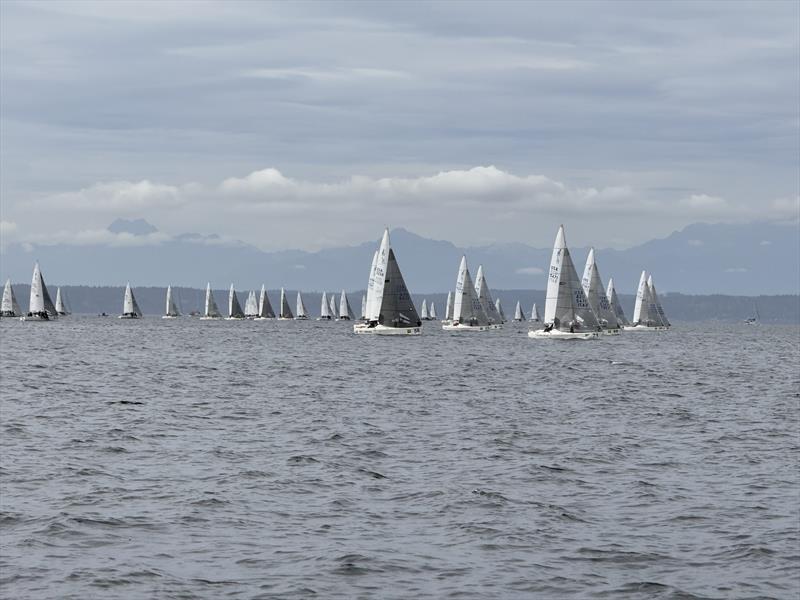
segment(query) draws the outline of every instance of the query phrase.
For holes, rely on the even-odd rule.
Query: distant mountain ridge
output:
[[[29,280],[33,262],[39,259],[48,282],[57,283],[105,285],[143,285],[201,287],[208,281],[221,288],[233,283],[240,289],[266,286],[318,291],[364,288],[377,239],[354,246],[324,249],[314,253],[298,250],[265,252],[246,244],[222,240],[219,236],[186,233],[159,243],[111,246],[89,245],[38,245],[8,244],[0,255],[0,277],[23,283]],[[661,293],[755,295],[800,293],[800,234],[798,227],[763,223],[737,224],[693,224],[662,239],[656,239],[626,250],[596,249],[598,265],[605,283],[612,275],[620,293],[634,293],[642,268],[651,271]],[[392,243],[410,290],[418,294],[440,292],[454,288],[459,258],[465,252],[473,273],[483,264],[492,289],[545,289],[551,248],[536,248],[520,243],[502,243],[462,249],[448,241],[426,239],[400,227],[392,231]],[[158,230],[143,219],[115,221],[108,229],[137,236],[146,236]],[[579,276],[589,248],[570,247]]]

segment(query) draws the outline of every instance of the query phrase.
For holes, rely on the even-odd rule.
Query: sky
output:
[[[314,249],[376,240],[384,226],[404,227],[426,237],[470,245],[516,241],[543,248],[551,245],[559,222],[566,225],[570,244],[625,248],[696,222],[775,221],[797,226],[800,205],[800,2],[444,2],[440,3],[78,2],[55,2],[0,2],[0,243],[114,244],[107,225],[116,218],[144,218],[159,229],[153,244],[185,232],[219,235],[270,250],[285,248]]]

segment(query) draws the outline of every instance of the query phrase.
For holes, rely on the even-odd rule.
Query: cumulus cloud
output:
[[[0,220],[0,247],[3,247],[10,243],[16,241],[16,236],[19,228],[15,222]]]

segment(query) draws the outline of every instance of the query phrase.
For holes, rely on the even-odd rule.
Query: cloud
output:
[[[43,207],[54,209],[100,212],[117,215],[138,215],[153,207],[160,209],[179,208],[185,204],[192,185],[183,190],[174,186],[152,183],[146,179],[138,182],[120,181],[98,183],[74,192],[65,192],[36,200],[30,205],[35,209]]]
[[[515,273],[525,275],[535,275],[544,274],[544,269],[537,267],[525,267],[521,268],[515,269]]]
[[[4,247],[16,240],[17,233],[19,229],[17,223],[9,221],[0,220],[0,247]]]

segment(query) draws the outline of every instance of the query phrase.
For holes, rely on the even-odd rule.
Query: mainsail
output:
[[[39,266],[38,261],[34,267],[30,292],[29,307],[29,315],[52,319],[57,318],[57,312],[50,297]]]
[[[338,318],[341,320],[350,320],[354,319],[354,315],[350,306],[345,290],[343,289],[341,293],[339,305]]]
[[[328,300],[329,304],[329,308],[330,314],[334,317],[338,314],[336,306],[335,298],[335,294],[332,292],[329,296]]]
[[[617,321],[620,326],[628,326],[629,322],[626,317],[618,299],[613,281],[613,278],[610,278],[607,286],[606,295],[609,301],[611,307],[615,314]]]
[[[616,315],[607,297],[607,295],[601,280],[595,258],[594,248],[590,248],[585,267],[582,279],[582,286],[589,305],[595,314],[601,326],[608,329],[619,329],[619,325]]]
[[[361,311],[360,318],[363,320],[367,319],[366,318],[366,308],[367,298],[366,294],[362,294],[361,307]]]
[[[284,288],[281,288],[280,299],[280,307],[279,318],[284,319],[293,319],[294,317],[290,308],[288,302]]]
[[[499,299],[495,299],[495,308],[500,317],[501,321],[502,322],[506,322],[506,318],[503,310],[502,307],[500,299],[498,298]]]
[[[564,331],[595,331],[598,327],[597,320],[589,305],[577,274],[565,241],[563,224],[559,229],[555,240],[548,278],[544,319],[546,325],[551,325],[556,329]]]
[[[123,316],[132,317],[142,317],[142,313],[139,307],[129,283],[127,283],[124,295],[123,310]]]
[[[231,284],[229,292],[228,313],[229,314],[228,319],[241,319],[245,316],[240,304],[236,293],[233,284]]]
[[[536,303],[534,303],[532,307],[530,321],[533,322],[540,322],[540,317]]]
[[[221,315],[214,297],[209,282],[207,286],[205,298],[204,317],[209,318],[219,318]]]
[[[655,314],[658,318],[659,324],[669,328],[670,324],[666,317],[665,313],[661,304],[655,287],[653,282],[652,275],[649,275],[648,280],[649,295],[650,295],[652,304],[654,305],[655,310]]]
[[[329,311],[329,306],[327,298],[327,293],[323,291],[321,299],[320,316],[321,319],[329,320],[331,319],[331,315]]]
[[[490,323],[502,323],[503,319],[499,313],[491,296],[482,265],[479,266],[475,282],[475,291],[485,314]]]
[[[429,318],[434,321],[437,317],[435,306],[434,302],[432,301],[429,308]]]
[[[264,285],[262,285],[259,298],[258,311],[258,317],[262,319],[271,318],[275,318],[275,314],[269,299]]]
[[[247,299],[245,303],[244,312],[245,317],[250,318],[254,318],[258,316],[259,312],[258,300],[256,296],[255,291],[251,290],[248,295]]]
[[[61,289],[62,288],[58,287],[57,288],[55,307],[56,312],[60,316],[65,316],[69,314],[62,296]]]
[[[640,325],[649,326],[657,325],[661,320],[651,313],[651,304],[655,308],[651,302],[649,288],[647,284],[647,272],[643,270],[641,274],[636,296],[633,317],[633,325],[636,326]]]
[[[368,300],[368,318],[371,322],[379,320],[383,298],[383,293],[386,281],[390,247],[388,227],[384,232],[379,249],[377,253],[374,270],[372,278],[372,301]]]
[[[377,249],[373,255],[370,271],[365,302],[364,319],[370,321],[371,307],[373,303],[374,291],[375,271],[377,262],[378,252]]]
[[[484,326],[489,324],[488,318],[476,293],[467,265],[466,257],[462,256],[457,278],[453,308],[452,319],[454,325],[457,324],[473,326]]]
[[[9,278],[5,284],[2,299],[2,305],[0,308],[0,316],[5,317],[17,317],[21,316],[21,310],[19,306]]]
[[[521,307],[521,305],[519,301],[517,301],[515,309],[514,320],[515,321],[524,321],[525,317]]]
[[[452,292],[448,291],[447,299],[446,301],[446,305],[445,320],[449,321],[452,319],[453,309],[453,303]]]
[[[299,292],[298,290],[296,300],[296,312],[295,319],[307,319],[308,317],[307,311],[302,298],[300,290]]]
[[[422,306],[421,304],[420,316],[422,320],[428,320],[429,318],[427,304],[427,300],[423,298]]]
[[[172,294],[171,286],[168,286],[166,296],[165,316],[175,317],[179,316],[178,310]]]

